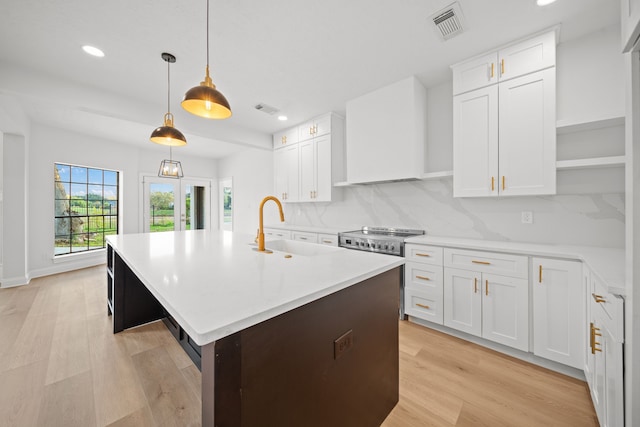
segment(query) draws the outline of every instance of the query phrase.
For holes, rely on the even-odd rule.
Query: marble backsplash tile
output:
[[[328,203],[304,203],[287,205],[287,223],[295,225],[334,228],[347,230],[366,225],[425,229],[429,235],[474,238],[501,241],[518,241],[535,243],[581,245],[624,248],[625,217],[624,194],[620,193],[491,198],[452,198],[452,180],[447,178],[439,180],[402,182],[345,187],[341,200]],[[533,224],[520,223],[523,210],[533,212]]]

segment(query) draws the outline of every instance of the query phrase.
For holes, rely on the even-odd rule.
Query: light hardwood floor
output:
[[[0,289],[0,426],[101,426],[200,426],[200,373],[160,321],[114,335],[106,311],[106,271],[104,265],[73,272],[35,279],[28,286]],[[500,354],[484,348],[408,322],[400,322],[400,401],[382,427],[468,426],[598,426],[585,383]]]

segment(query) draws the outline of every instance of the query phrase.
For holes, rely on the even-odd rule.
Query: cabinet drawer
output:
[[[333,234],[318,234],[317,241],[320,245],[321,244],[332,246],[338,246],[338,236]]]
[[[407,287],[405,290],[405,314],[442,325],[443,323],[443,308],[442,310],[443,300],[442,296],[434,296],[426,292],[421,291],[411,287]]]
[[[624,342],[624,301],[622,297],[617,295],[612,294],[607,291],[602,281],[596,276],[593,273],[591,277],[592,283],[592,291],[590,297],[591,301],[592,317],[599,318],[606,326],[610,330],[613,337],[617,342]]]
[[[317,243],[318,241],[318,237],[317,233],[302,232],[298,231],[293,231],[292,234],[292,239],[295,240],[311,243]]]
[[[272,229],[265,228],[264,231],[265,236],[265,240],[274,240],[291,239],[291,231],[288,230]]]
[[[413,244],[405,244],[405,258],[410,261],[435,265],[442,265],[443,261],[443,248],[441,247]]]
[[[443,292],[443,266],[438,266],[413,262],[407,262],[405,265],[405,286],[415,288],[434,296],[438,295],[442,296]]]
[[[524,256],[478,251],[444,248],[444,266],[461,269],[470,270],[520,278],[528,278],[528,257]]]

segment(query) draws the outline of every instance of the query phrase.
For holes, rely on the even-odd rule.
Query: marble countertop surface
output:
[[[195,230],[193,231],[128,234],[107,237],[109,243],[156,298],[199,345],[204,345],[350,286],[404,264],[404,258],[323,246],[321,254],[314,256],[293,255],[285,259],[285,252],[261,253],[254,250],[254,235],[221,231]],[[296,245],[321,246],[310,243],[295,242]]]
[[[518,242],[492,241],[473,239],[432,236],[420,236],[406,239],[405,243],[410,243],[476,250],[482,250],[526,255],[567,259],[583,261],[605,284],[610,293],[625,295],[625,253],[623,249],[582,246],[524,243]]]

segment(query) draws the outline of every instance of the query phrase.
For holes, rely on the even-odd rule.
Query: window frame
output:
[[[53,241],[54,259],[79,254],[93,253],[106,249],[106,236],[118,234],[120,227],[120,214],[121,208],[120,185],[121,172],[117,170],[98,167],[79,165],[66,162],[54,162],[54,184]],[[78,172],[82,172],[85,176],[78,179]],[[99,171],[99,183],[95,173]],[[59,243],[68,242],[66,246]],[[99,192],[99,199],[95,198]],[[109,225],[105,226],[108,221]]]

